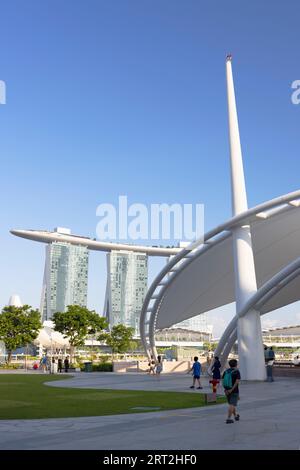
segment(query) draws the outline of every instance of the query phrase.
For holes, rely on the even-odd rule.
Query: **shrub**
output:
[[[93,364],[92,368],[93,372],[111,372],[113,371],[113,367],[112,363],[102,363],[98,364]]]
[[[98,358],[101,364],[102,363],[106,363],[110,362],[107,360],[111,359],[111,355],[102,355]]]
[[[0,368],[3,369],[9,370],[10,368],[10,370],[14,369],[14,370],[18,369],[22,369],[23,367],[23,365],[19,364],[11,364],[3,363],[5,364],[0,364]]]

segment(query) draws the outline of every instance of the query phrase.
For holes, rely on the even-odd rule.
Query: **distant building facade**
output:
[[[284,326],[262,330],[263,338],[263,343],[268,346],[275,346],[278,348],[300,348],[300,325],[293,325],[289,326]]]
[[[111,251],[107,256],[107,283],[105,301],[105,314],[109,324],[110,328],[118,324],[122,324],[134,328],[135,336],[139,336],[139,323],[142,306],[147,292],[148,276],[148,255],[141,253],[126,251]]]
[[[207,314],[205,313],[183,321],[179,323],[172,326],[171,329],[178,328],[199,332],[202,332],[207,334],[211,337],[212,336],[213,326],[209,324],[208,325],[208,321]]]
[[[182,328],[176,327],[178,328],[167,328],[155,331],[156,344],[162,345],[163,342],[167,345],[172,344],[182,344],[201,345],[205,342],[211,341],[211,335],[209,332],[203,331],[187,330],[189,329]]]
[[[74,304],[86,307],[87,303],[88,269],[88,264],[89,252],[87,246],[75,245],[65,242],[56,241],[46,245],[46,256],[43,285],[41,303],[41,313],[43,321],[50,320],[56,311],[65,311],[68,305]],[[57,233],[67,234],[70,233],[70,229],[56,228]]]

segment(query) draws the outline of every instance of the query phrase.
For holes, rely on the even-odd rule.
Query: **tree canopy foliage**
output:
[[[11,360],[12,351],[20,347],[26,346],[28,343],[32,343],[37,337],[42,326],[41,324],[40,313],[38,310],[33,309],[28,304],[20,307],[12,306],[8,306],[4,307],[0,316],[0,340],[3,341],[8,352],[8,362],[12,361]]]
[[[54,324],[54,329],[62,334],[66,338],[68,339],[71,346],[73,348],[84,345],[85,340],[90,336],[97,336],[103,329],[107,328],[107,323],[104,317],[100,317],[94,310],[90,310],[85,307],[77,305],[68,305],[66,312],[57,312],[53,314],[52,320]]]
[[[120,324],[112,327],[111,331],[108,333],[101,333],[98,339],[101,341],[105,341],[107,345],[111,348],[113,353],[123,353],[127,352],[130,348],[132,344],[134,329],[130,327],[126,327],[125,325]]]

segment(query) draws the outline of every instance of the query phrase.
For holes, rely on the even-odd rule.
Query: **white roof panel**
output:
[[[156,328],[160,329],[168,327],[173,324],[235,301],[232,243],[233,238],[229,237],[192,260],[190,264],[180,271],[166,290],[159,309]],[[300,210],[291,206],[290,210],[285,211],[266,219],[256,218],[251,225],[252,238],[258,288],[291,262],[300,256]],[[271,311],[293,302],[300,300],[300,279],[296,278],[265,304],[263,308],[263,312]]]

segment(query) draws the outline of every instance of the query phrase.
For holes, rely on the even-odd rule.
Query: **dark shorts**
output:
[[[196,379],[200,379],[200,375],[194,375],[193,377]]]
[[[232,393],[228,395],[227,394],[227,398],[228,404],[236,407],[238,403],[239,398],[239,394],[237,393]]]

